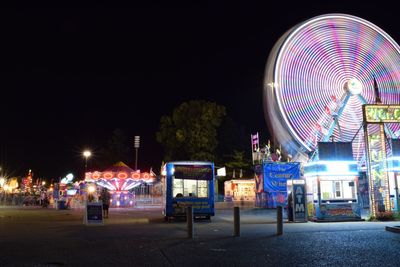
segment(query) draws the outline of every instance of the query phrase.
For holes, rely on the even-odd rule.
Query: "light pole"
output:
[[[138,149],[140,146],[140,136],[135,136],[134,139],[134,145],[136,154],[135,159],[135,171],[137,170],[137,166],[138,154]]]
[[[85,158],[85,170],[86,172],[88,159],[91,155],[91,151],[87,150],[86,149],[83,153],[83,155]]]

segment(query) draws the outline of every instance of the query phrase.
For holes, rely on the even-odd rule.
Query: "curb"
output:
[[[387,226],[386,225],[385,230],[388,231],[396,233],[400,233],[400,226]]]

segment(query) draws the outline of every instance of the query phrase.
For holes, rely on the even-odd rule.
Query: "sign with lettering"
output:
[[[287,193],[287,179],[300,179],[300,162],[286,162],[288,163],[280,162],[264,162],[263,165],[264,169],[263,190],[267,192],[268,198],[268,202],[272,204],[271,207],[274,208],[277,206],[282,206],[286,205]]]
[[[364,120],[368,123],[399,123],[400,121],[400,105],[391,105],[373,104],[369,104],[367,105],[363,105],[363,110]]]
[[[293,186],[293,214],[294,222],[303,222],[307,221],[306,205],[306,201],[305,199],[306,195],[305,188],[305,184],[300,184],[294,183]]]
[[[103,222],[103,217],[102,202],[100,201],[98,202],[88,202],[86,203],[85,222],[86,225],[103,225],[104,221]]]

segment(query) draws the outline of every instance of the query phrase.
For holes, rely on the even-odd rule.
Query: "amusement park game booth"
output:
[[[357,162],[353,160],[352,142],[318,142],[318,155],[315,160],[305,165],[304,170],[304,175],[306,179],[307,190],[307,205],[308,215],[311,220],[318,221],[330,221],[357,220],[361,220],[361,207],[357,197],[358,173],[358,167]]]
[[[255,179],[232,179],[234,180],[229,180],[224,182],[224,191],[225,195],[224,197],[225,201],[255,201]]]

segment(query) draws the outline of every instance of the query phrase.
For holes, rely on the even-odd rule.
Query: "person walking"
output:
[[[103,188],[101,192],[100,199],[101,197],[102,202],[103,214],[103,218],[108,218],[109,213],[110,195],[110,194],[107,188]]]

